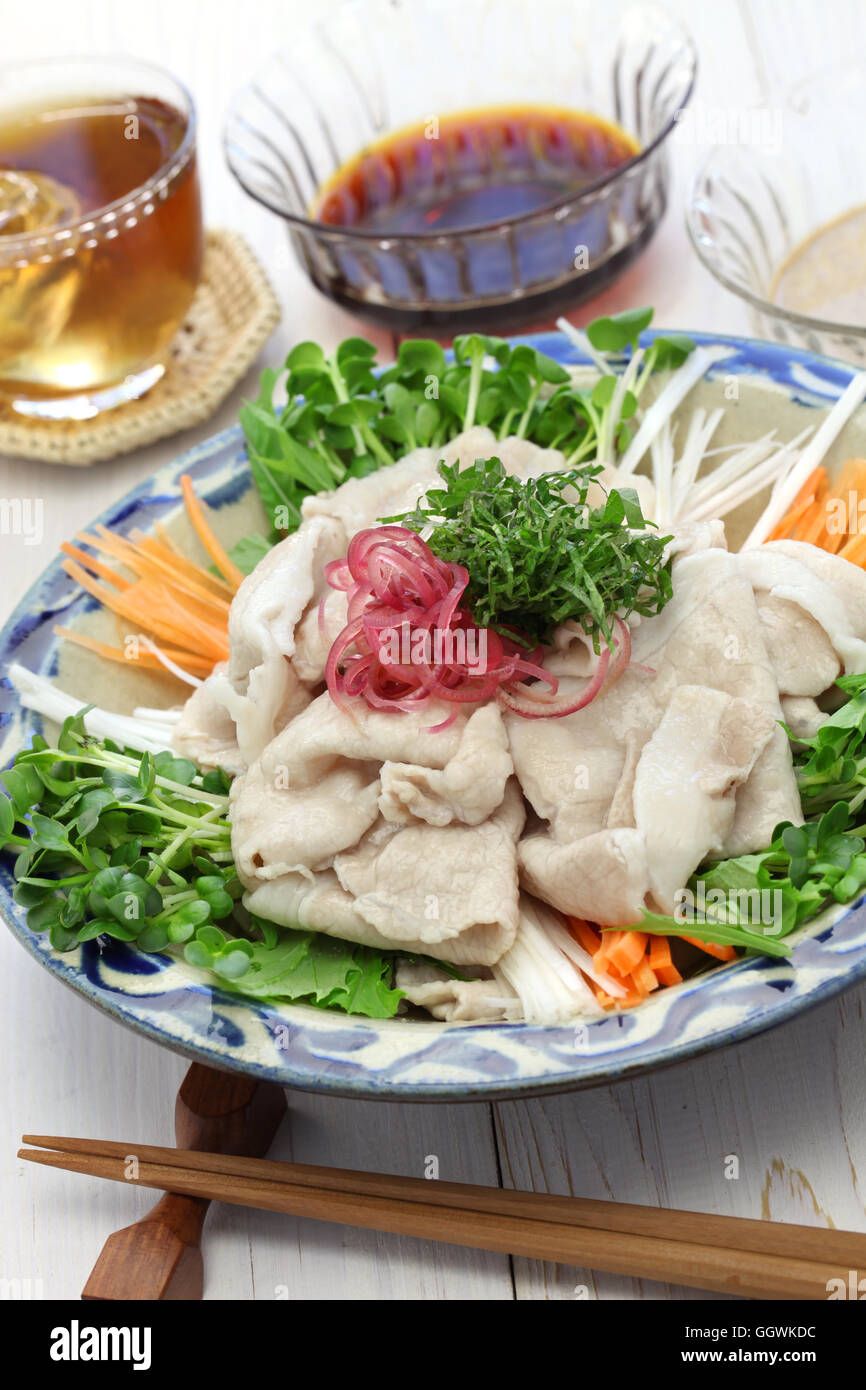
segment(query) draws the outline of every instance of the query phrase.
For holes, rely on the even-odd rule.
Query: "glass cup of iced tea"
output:
[[[75,58],[0,66],[0,399],[20,414],[49,419],[86,418],[142,395],[164,374],[170,344],[190,305],[200,276],[203,248],[201,204],[195,152],[196,114],[190,95],[177,80],[157,67],[132,59]]]

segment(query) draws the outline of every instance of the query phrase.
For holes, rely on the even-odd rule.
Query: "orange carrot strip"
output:
[[[607,952],[607,959],[610,966],[614,966],[620,973],[624,977],[631,974],[645,952],[647,943],[647,934],[636,930],[623,930],[620,935],[619,939]]]
[[[81,564],[95,575],[105,580],[117,588],[122,589],[130,587],[131,582],[103,563],[96,557],[67,542],[63,542],[60,547],[62,552]]]
[[[826,469],[822,466],[818,466],[806,480],[794,499],[795,506],[811,494],[817,496],[821,488],[827,481]]]
[[[797,539],[824,548],[824,538],[826,534],[826,515],[825,504],[816,505],[815,515],[809,517],[808,523],[798,528]]]
[[[613,1008],[615,1000],[603,990],[592,982],[590,982],[597,1000],[605,1010],[609,1010]]]
[[[866,470],[861,460],[848,460],[843,467],[831,491],[825,496],[823,504],[826,520],[829,520],[829,509],[831,502],[841,503],[847,521],[850,495],[852,492],[857,500],[863,495],[866,482]],[[837,553],[845,542],[847,534],[847,524],[844,530],[832,531],[825,525],[825,538],[821,543],[830,553]]]
[[[810,512],[816,501],[815,495],[813,493],[798,506],[792,508],[789,512],[773,530],[767,539],[772,540],[786,539],[798,522]]]
[[[179,597],[164,585],[156,584],[144,590],[158,604],[163,612],[170,614],[182,633],[185,629],[185,624],[195,620],[198,632],[210,634],[211,641],[228,655],[228,640],[227,615],[211,612],[197,600],[187,595]],[[189,641],[182,643],[188,646]]]
[[[855,564],[862,565],[866,554],[866,537],[856,536],[848,540],[838,553],[842,558],[846,559]]]
[[[150,579],[168,580],[183,592],[189,593],[211,607],[215,612],[228,613],[230,595],[224,597],[214,594],[203,585],[199,577],[189,579],[179,574],[175,566],[161,558],[139,549],[124,538],[114,536],[104,528],[98,527],[98,537],[85,537],[90,544],[112,555],[143,580]]]
[[[88,549],[67,542],[62,546],[64,571],[116,617],[119,642],[117,647],[78,635],[68,637],[114,661],[125,660],[126,624],[156,639],[167,658],[191,674],[208,674],[215,664],[229,656],[228,621],[230,602],[244,577],[212,532],[204,506],[195,495],[190,477],[183,475],[181,487],[189,519],[207,553],[221,575],[187,557],[161,522],[154,522],[154,535],[136,529],[121,537],[98,523],[93,534],[81,533],[78,538]],[[148,668],[162,665],[152,652],[141,655],[142,664]],[[119,563],[124,572],[120,573],[104,560],[106,556]]]
[[[570,933],[587,952],[594,957],[599,952],[601,945],[601,935],[595,932],[585,920],[572,917],[566,917],[566,924]]]
[[[772,540],[786,538],[795,522],[814,504],[826,479],[826,470],[819,466],[809,476],[797,494],[789,510],[777,524],[767,539]]]
[[[137,531],[131,532],[131,538],[138,549],[147,553],[175,574],[185,576],[199,584],[212,588],[217,596],[232,599],[234,591],[228,583],[215,574],[177,554],[155,537],[145,535]]]
[[[729,945],[725,946],[714,943],[704,941],[700,939],[687,936],[684,936],[683,939],[702,950],[708,954],[722,961],[729,961],[736,958],[736,953],[734,948]]]
[[[142,604],[138,585],[117,595],[97,582],[81,567],[67,558],[62,568],[86,590],[107,607],[144,629],[181,646],[188,645],[192,636],[196,639],[196,644],[216,661],[227,659],[229,652],[227,632],[193,618],[192,614],[180,609],[180,622],[172,623],[165,615],[171,605],[168,591],[152,593],[149,604]]]
[[[194,492],[191,478],[185,474],[180,480],[184,500],[190,520],[204,548],[225,579],[237,589],[246,577],[230,558],[214,535],[206,519],[202,505]]]
[[[230,596],[224,597],[216,595],[197,579],[184,576],[160,557],[148,555],[147,559],[139,561],[140,572],[143,579],[147,577],[165,579],[179,590],[189,594],[215,610],[227,615],[230,607]]]
[[[646,996],[641,994],[636,988],[631,988],[625,996],[614,997],[607,994],[602,990],[597,990],[597,998],[604,1009],[611,1010],[630,1008],[642,1003]]]
[[[669,986],[682,982],[682,976],[672,961],[671,947],[669,939],[663,936],[652,936],[650,940],[648,957],[650,965],[662,986]]]
[[[812,505],[806,510],[793,527],[785,536],[775,538],[802,540],[805,534],[810,531],[818,518],[821,514],[822,504],[814,500]]]
[[[619,939],[622,933],[618,930],[600,931],[600,947],[593,957],[593,963],[596,970],[600,972],[606,972],[608,968],[608,961],[610,949]]]
[[[837,533],[832,533],[828,531],[825,533],[824,546],[828,553],[835,554],[839,553],[844,538],[843,534]]]
[[[659,982],[646,957],[644,955],[634,969],[631,977],[639,993],[646,995],[658,988]]]
[[[175,553],[178,557],[182,557],[183,553],[175,539],[171,535],[164,523],[157,520],[154,523],[154,530],[155,534],[166,547]]]
[[[139,623],[143,629],[158,632],[157,620],[170,639],[182,646],[200,647],[210,653],[215,653],[218,659],[227,659],[229,652],[228,634],[226,629],[195,613],[189,599],[180,604],[171,591],[160,586],[156,586],[137,596],[140,602],[127,604],[125,609],[118,604],[118,611]],[[161,616],[156,620],[155,613]]]
[[[106,659],[128,664],[133,664],[125,648],[112,645],[94,638],[90,635],[56,625],[53,630],[55,634],[82,647],[92,650]],[[163,646],[161,650],[169,659],[192,675],[208,675],[212,669],[213,663],[206,659],[187,652]],[[134,664],[161,671],[166,671],[164,664],[151,652],[145,650],[139,652]]]

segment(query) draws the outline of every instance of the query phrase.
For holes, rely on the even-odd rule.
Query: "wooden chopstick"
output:
[[[841,1263],[854,1267],[866,1261],[866,1235],[806,1226],[537,1193],[350,1170],[134,1143],[49,1136],[23,1135],[22,1142],[39,1148],[109,1157],[135,1156],[168,1167],[190,1168],[214,1174],[252,1178],[423,1203],[601,1229],[774,1254],[791,1258]]]
[[[866,1271],[866,1236],[825,1230],[528,1193],[178,1150],[147,1145],[26,1135],[23,1141],[55,1151],[19,1150],[19,1156],[32,1162],[118,1181],[128,1181],[126,1160],[136,1157],[138,1185],[323,1220],[687,1285],[715,1291],[765,1298],[827,1298],[827,1280],[848,1277],[849,1270]]]

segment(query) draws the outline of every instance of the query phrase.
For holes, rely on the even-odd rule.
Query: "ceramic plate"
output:
[[[866,907],[859,904],[813,923],[798,935],[790,961],[743,960],[664,991],[641,1008],[582,1025],[545,1026],[521,1024],[452,1025],[412,1020],[370,1021],[308,1008],[240,1001],[208,983],[202,972],[166,956],[146,956],[119,942],[91,942],[69,954],[54,953],[44,937],[32,935],[12,897],[11,858],[0,855],[0,910],[21,944],[54,975],[119,1021],[186,1056],[295,1087],[371,1098],[450,1100],[511,1097],[607,1082],[706,1052],[775,1025],[866,977]],[[730,351],[685,403],[727,406],[717,443],[757,437],[775,425],[782,440],[815,423],[852,378],[852,367],[775,344],[693,335],[703,344],[726,343]],[[0,632],[0,664],[14,661],[56,678],[73,694],[116,709],[177,701],[177,693],[154,676],[134,677],[54,638],[55,622],[98,628],[108,621],[65,575],[55,559]],[[223,539],[230,542],[259,523],[240,432],[236,427],[200,445],[123,498],[99,519],[121,534],[161,519],[181,527],[178,477],[190,471],[198,491],[217,512],[216,525]],[[20,709],[5,679],[0,694],[0,755],[4,766],[40,727],[40,719]],[[861,410],[838,439],[830,461],[866,452],[866,410]],[[567,365],[582,362],[578,353],[559,335],[547,334],[524,339]]]

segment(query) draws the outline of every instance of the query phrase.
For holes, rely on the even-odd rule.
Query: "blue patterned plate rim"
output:
[[[92,943],[62,956],[30,931],[12,896],[11,860],[0,856],[0,914],[30,954],[63,982],[124,1025],[193,1059],[300,1089],[374,1099],[447,1101],[516,1098],[601,1084],[681,1061],[750,1037],[828,999],[866,976],[866,910],[863,899],[806,930],[795,943],[791,961],[744,960],[686,981],[633,1012],[605,1017],[588,1025],[456,1024],[401,1020],[369,1021],[298,1006],[269,1005],[227,994],[190,967],[165,957],[147,957],[122,943]],[[123,531],[179,507],[178,476],[191,471],[210,506],[234,502],[249,486],[240,429],[236,425],[199,444],[128,493],[94,520]],[[789,398],[807,406],[826,405],[842,391],[856,372],[849,364],[786,346],[740,337],[691,333],[699,345],[728,345],[732,354],[710,372],[752,374],[784,388]],[[93,604],[78,594],[55,558],[10,615],[0,635],[0,662],[19,660],[49,675],[55,670],[58,644],[50,629],[59,607],[68,618]],[[38,729],[40,720],[19,708],[5,681],[0,696],[4,764]],[[560,334],[546,332],[513,340],[530,344],[569,366],[589,361]]]

